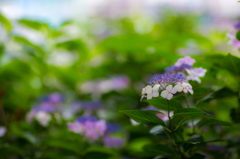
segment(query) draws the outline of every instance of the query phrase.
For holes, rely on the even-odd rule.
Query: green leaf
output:
[[[238,57],[234,56],[229,53],[224,59],[222,65],[222,66],[234,74],[239,75],[240,73],[240,66],[239,68],[240,64],[240,59]]]
[[[198,134],[195,134],[193,135],[187,139],[187,141],[193,144],[201,143],[203,141],[203,137],[202,136]]]
[[[174,111],[174,116],[180,115],[189,116],[199,116],[204,114],[205,112],[202,111],[198,109],[194,108],[180,108],[182,109],[178,109]]]
[[[158,144],[156,145],[146,145],[144,148],[144,150],[150,153],[159,154],[159,155],[162,154],[173,154],[173,152],[169,147],[165,145]]]
[[[6,17],[1,14],[0,15],[0,22],[7,32],[11,32],[12,28],[12,26],[10,22]]]
[[[145,102],[146,102],[158,109],[163,110],[168,110],[168,104],[166,99],[161,97],[157,98],[153,98],[149,100],[145,100]],[[182,107],[178,99],[176,99],[172,98],[169,102],[169,108],[170,110],[174,110],[177,109],[182,108]]]
[[[166,127],[166,124],[158,117],[154,114],[150,113],[140,110],[123,110],[125,111],[120,111],[127,115],[131,118],[137,122],[144,123],[142,124],[151,123],[155,123],[163,126]]]
[[[237,96],[238,94],[230,89],[226,87],[224,87],[218,90],[219,91],[214,92],[212,96],[215,98],[224,98],[232,96]]]
[[[204,155],[197,153],[194,154],[194,155],[189,158],[190,159],[205,159],[206,157]]]
[[[23,25],[32,29],[38,30],[38,31],[42,28],[42,24],[40,22],[32,20],[26,19],[22,19],[18,21],[19,23]]]
[[[143,110],[146,112],[153,114],[161,114],[165,115],[163,112],[154,110]]]
[[[209,92],[210,94],[210,89],[208,88],[202,87],[197,88],[193,89],[194,94],[191,96],[195,97],[199,97],[198,98],[206,96]]]
[[[164,128],[163,126],[159,125],[158,126],[154,126],[150,131],[150,133],[158,137],[158,138],[165,139],[169,139],[169,138],[166,133],[168,133]]]
[[[180,126],[183,124],[186,124],[184,123],[192,119],[201,118],[216,118],[216,117],[210,114],[205,114],[207,115],[203,114],[204,115],[198,114],[200,115],[190,116],[189,116],[181,120],[176,127],[175,129],[176,131],[179,127]]]
[[[200,128],[204,126],[219,125],[229,126],[232,125],[228,122],[218,120],[214,119],[207,119],[203,120],[203,121],[198,127]]]
[[[240,32],[239,30],[236,34],[236,38],[240,41]]]

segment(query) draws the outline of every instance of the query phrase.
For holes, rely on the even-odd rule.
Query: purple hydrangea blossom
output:
[[[185,64],[190,66],[194,65],[192,64],[195,63],[195,60],[193,59],[189,56],[185,56],[184,58],[177,59],[179,60],[174,64],[174,66],[179,67]]]
[[[187,79],[182,75],[184,74],[180,73],[176,73],[172,74],[164,73],[166,74],[153,75],[153,77],[149,80],[151,81],[147,83],[151,85],[154,84],[160,84],[162,88],[165,88],[167,84],[171,83],[169,84],[171,84],[184,81],[185,80]]]
[[[201,83],[201,81],[199,77],[202,77],[206,75],[204,74],[208,71],[207,70],[200,67],[201,68],[196,68],[189,70],[188,69],[186,70],[189,75],[185,78],[188,80],[195,80],[200,83]]]
[[[43,102],[47,102],[56,104],[60,103],[64,101],[64,96],[62,94],[58,93],[53,93],[51,94],[46,95],[42,97],[41,98],[42,103]]]
[[[104,143],[105,147],[112,148],[121,148],[123,145],[123,140],[120,138],[114,138],[110,137],[106,136],[108,137],[104,137]]]
[[[116,123],[107,123],[107,127],[106,132],[109,133],[114,133],[119,132],[123,130],[123,128],[120,124]]]
[[[78,133],[89,140],[89,141],[93,141],[97,140],[101,137],[104,136],[105,132],[107,128],[106,122],[103,120],[97,120],[97,118],[96,117],[84,116],[79,118],[73,123],[68,123],[67,125],[70,130],[76,133]]]
[[[174,65],[167,68],[165,70],[166,73],[183,72],[187,69],[192,69],[192,66],[191,65],[183,64],[178,67]]]
[[[0,137],[4,136],[7,131],[6,127],[0,127]]]
[[[240,30],[240,22],[238,22],[238,23],[234,25],[234,27],[236,30]]]
[[[233,50],[234,48],[235,50],[240,48],[240,42],[236,37],[236,33],[229,32],[227,35],[229,39],[229,44],[233,46]]]

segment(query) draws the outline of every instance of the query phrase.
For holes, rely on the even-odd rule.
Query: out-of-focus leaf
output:
[[[140,110],[123,110],[125,111],[120,111],[127,115],[131,118],[137,122],[145,124],[148,123],[153,123],[161,125],[165,127],[166,127],[166,124],[158,117],[154,114],[150,113]]]
[[[145,151],[149,153],[158,154],[156,155],[165,154],[173,154],[173,152],[169,147],[165,145],[158,144],[156,145],[146,145],[144,148]]]
[[[240,32],[239,30],[236,34],[236,38],[240,41]]]
[[[202,97],[206,96],[210,91],[210,89],[208,88],[202,87],[197,88],[193,89],[194,94],[191,96],[199,98]]]
[[[228,126],[232,125],[228,122],[222,121],[214,119],[204,119],[202,123],[201,124],[200,123],[198,127],[200,128],[204,126],[219,125]]]
[[[38,30],[39,31],[41,29],[42,25],[40,22],[32,20],[26,19],[22,19],[18,21],[19,23],[20,24],[21,24],[32,29]]]
[[[195,153],[194,155],[189,158],[190,159],[202,159],[207,158],[203,155],[198,153]]]
[[[1,14],[0,15],[0,22],[7,32],[11,32],[12,28],[11,22],[4,16]]]
[[[213,93],[212,96],[215,98],[224,98],[232,96],[237,96],[238,94],[230,89],[226,87],[224,87],[219,90]]]
[[[223,68],[225,68],[231,72],[236,75],[239,75],[240,73],[240,66],[239,68],[240,64],[240,58],[237,57],[232,55],[229,53],[224,59],[222,64]]]

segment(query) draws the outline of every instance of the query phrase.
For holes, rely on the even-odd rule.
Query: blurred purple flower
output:
[[[240,42],[236,37],[236,33],[231,33],[230,31],[227,35],[229,39],[229,44],[233,46],[233,49],[239,49],[240,47]]]
[[[238,23],[234,25],[234,27],[236,30],[240,30],[240,22],[238,22]]]
[[[6,127],[0,127],[0,137],[4,136],[7,130]]]
[[[120,124],[116,123],[107,123],[107,127],[106,132],[109,133],[114,133],[119,132],[123,130],[123,128]]]
[[[187,69],[192,69],[192,66],[185,64],[183,64],[178,67],[174,65],[167,68],[165,70],[166,73],[183,72]]]
[[[190,66],[194,65],[192,64],[195,63],[195,60],[193,59],[189,56],[185,56],[184,58],[177,59],[179,60],[176,62],[174,66],[179,67],[182,65],[186,64],[186,65]]]
[[[58,93],[51,93],[53,94],[49,94],[42,97],[41,100],[43,102],[48,102],[56,104],[60,103],[64,101],[64,96],[62,94]]]
[[[88,141],[94,141],[98,139],[100,138],[98,137],[104,136],[106,129],[106,122],[103,120],[98,120],[96,117],[84,116],[79,118],[73,123],[67,123],[68,128],[72,131],[76,133],[78,133],[84,137],[88,139],[90,140]]]
[[[123,145],[123,140],[120,138],[105,137],[104,138],[104,143],[105,147],[112,148],[118,148],[118,149],[122,147]]]
[[[207,72],[207,70],[200,67],[201,68],[196,68],[189,70],[187,69],[186,71],[188,72],[189,76],[185,77],[188,79],[186,80],[195,80],[200,83],[201,83],[201,81],[199,77],[204,77],[206,72]]]
[[[130,82],[129,78],[126,76],[119,76],[117,77],[113,77],[109,79],[96,80],[94,81],[87,82],[81,85],[81,90],[85,93],[106,93],[112,91],[116,91],[121,90],[127,88]]]

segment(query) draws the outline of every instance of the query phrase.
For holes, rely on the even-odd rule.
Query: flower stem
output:
[[[195,127],[193,119],[191,119],[192,127],[192,134],[195,134]],[[187,98],[186,96],[186,103],[188,108],[190,108]]]
[[[173,136],[175,142],[175,146],[177,146],[177,148],[179,152],[179,154],[182,156],[180,157],[184,159],[184,157],[180,150],[179,146],[180,145],[176,144],[176,138],[174,134],[174,131],[173,126],[171,122],[170,112],[169,107],[169,100],[167,100],[168,104],[168,116],[171,130],[171,132]]]

